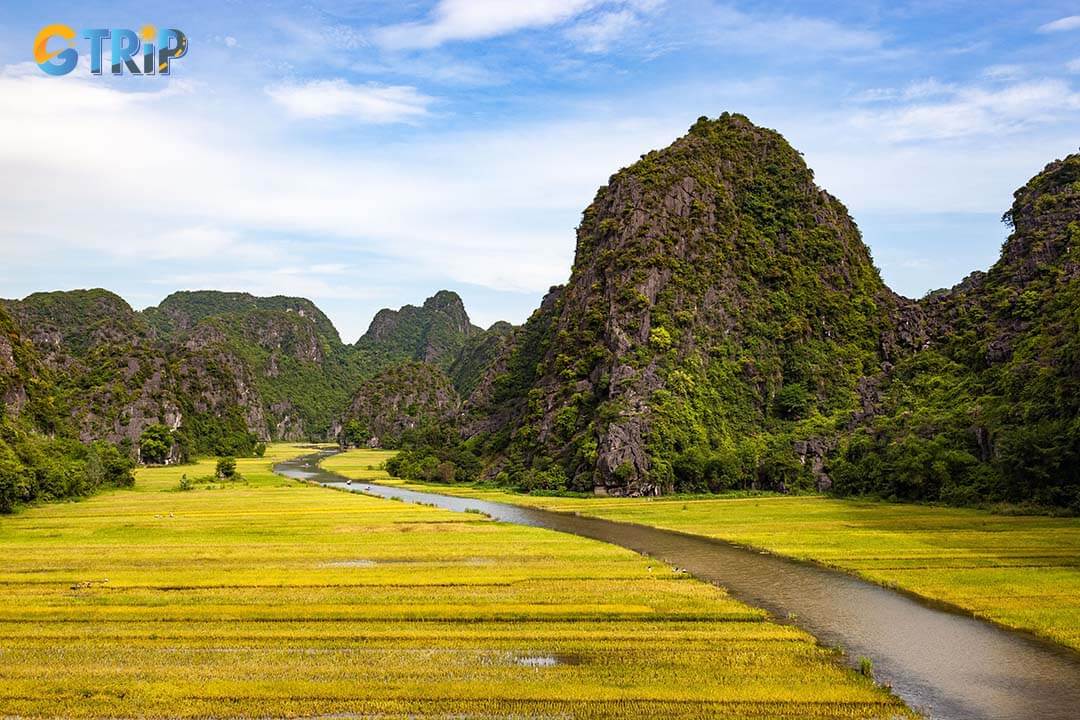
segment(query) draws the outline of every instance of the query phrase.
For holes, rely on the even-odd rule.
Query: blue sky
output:
[[[158,302],[173,289],[205,288],[308,296],[326,310],[349,342],[363,332],[377,308],[420,302],[441,287],[459,291],[476,322],[523,321],[549,286],[567,280],[580,213],[613,171],[682,135],[697,117],[734,110],[783,133],[805,156],[821,185],[847,203],[889,285],[910,297],[953,283],[994,262],[1006,233],[999,221],[1015,190],[1048,162],[1080,147],[1080,4],[1073,2],[719,2],[711,0],[433,0],[348,2],[64,3],[0,3],[0,296],[17,297],[39,290],[101,286],[117,291],[138,309]],[[32,63],[31,46],[39,28],[51,22],[76,27],[176,27],[188,34],[191,52],[174,64],[172,77],[92,77],[83,66],[63,77],[48,77]]]

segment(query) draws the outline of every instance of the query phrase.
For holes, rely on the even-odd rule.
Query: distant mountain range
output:
[[[583,214],[570,281],[551,291],[524,326],[474,327],[456,293],[442,290],[417,307],[380,311],[358,343],[345,345],[326,316],[307,299],[183,291],[140,313],[104,289],[38,294],[0,306],[0,391],[7,421],[41,432],[134,445],[148,424],[167,424],[193,452],[227,452],[257,439],[337,438],[346,426],[385,445],[406,444],[415,468],[469,456],[485,477],[518,487],[640,494],[744,488],[808,488],[960,503],[994,500],[1080,507],[1080,154],[1053,162],[1021,189],[1005,218],[1014,228],[993,268],[917,301],[897,296],[884,283],[843,203],[817,187],[801,156],[776,132],[755,126],[740,114],[699,120],[684,137],[613,175]],[[421,440],[415,431],[433,427],[440,441]]]
[[[157,306],[137,313],[123,299],[105,289],[34,294],[18,301],[3,301],[0,314],[24,343],[26,356],[8,389],[10,410],[18,413],[29,386],[48,398],[58,414],[48,425],[85,441],[104,439],[116,443],[135,443],[148,424],[164,424],[186,436],[195,452],[229,451],[229,435],[251,435],[260,440],[332,439],[351,397],[365,380],[404,361],[421,361],[452,373],[459,387],[474,386],[488,363],[484,354],[488,333],[470,323],[459,296],[443,290],[419,307],[380,311],[366,334],[354,345],[345,345],[327,317],[309,300],[285,297],[257,298],[244,293],[177,292]],[[510,327],[502,323],[492,333],[504,338]]]

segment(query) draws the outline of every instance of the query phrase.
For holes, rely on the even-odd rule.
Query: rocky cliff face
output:
[[[504,352],[510,341],[514,328],[509,322],[497,322],[486,331],[470,334],[446,371],[455,388],[462,396],[466,397],[473,393],[497,358]]]
[[[1009,217],[1016,227],[995,267],[918,302],[899,297],[883,284],[853,221],[841,203],[818,187],[800,155],[777,133],[754,126],[743,116],[726,114],[716,120],[700,119],[686,136],[614,175],[583,214],[570,281],[550,294],[477,385],[465,409],[464,436],[488,458],[488,476],[604,493],[637,494],[743,487],[820,487],[906,498],[969,502],[989,498],[1068,504],[1080,498],[1070,458],[1080,458],[1077,351],[1078,155],[1052,164],[1019,192]]]
[[[453,414],[460,400],[444,370],[453,367],[454,382],[472,388],[511,330],[503,323],[486,332],[472,325],[457,294],[442,290],[420,306],[382,311],[357,346],[345,346],[328,318],[308,300],[288,297],[259,298],[244,293],[178,292],[139,314],[122,299],[104,289],[35,294],[19,301],[4,301],[0,342],[0,389],[7,413],[19,413],[31,395],[48,401],[71,433],[85,441],[102,439],[135,445],[145,427],[161,423],[181,433],[193,452],[229,452],[242,437],[272,440],[334,439],[347,407],[371,420],[373,428],[392,438],[416,419]],[[407,379],[430,386],[415,401],[430,401],[430,408],[408,401]],[[27,392],[28,379],[48,376],[47,388],[36,394]],[[370,403],[390,401],[382,411]]]
[[[900,358],[893,369],[876,381],[877,399],[874,415],[845,440],[833,465],[839,482],[858,491],[879,487],[899,497],[925,496],[959,502],[976,502],[986,498],[1080,507],[1080,282],[1080,154],[1051,163],[1015,194],[1014,204],[1004,218],[1014,226],[998,262],[986,272],[975,272],[951,290],[932,293],[918,303],[913,313],[924,334],[918,351]],[[908,467],[901,469],[902,458],[908,458]]]
[[[80,443],[75,441],[78,427],[66,404],[70,396],[61,391],[63,379],[79,364],[77,360],[70,362],[53,347],[48,362],[0,302],[0,513],[9,513],[22,504],[91,494],[103,486],[126,487],[132,484],[131,459],[115,446],[104,442]],[[93,344],[99,344],[115,329],[103,324],[97,327],[87,327],[85,338],[92,340],[79,349],[84,352]],[[88,300],[90,306],[110,305],[111,298],[74,297],[74,308]],[[37,333],[39,339],[69,332],[62,324]],[[64,372],[55,372],[51,363],[63,363]]]
[[[119,297],[104,290],[39,293],[18,301],[5,301],[15,326],[29,341],[56,382],[50,394],[84,442],[98,439],[136,443],[143,429],[154,423],[190,433],[195,450],[210,451],[232,434],[253,435],[262,439],[299,439],[329,435],[331,426],[360,380],[362,370],[323,313],[307,300],[292,298],[256,298],[247,294],[206,292],[173,294],[157,307],[138,314]]]
[[[405,431],[427,425],[456,426],[462,398],[473,392],[508,345],[514,327],[501,321],[485,331],[472,324],[458,294],[440,290],[420,307],[406,306],[399,310],[381,309],[355,348],[365,367],[378,369],[379,373],[359,386],[339,424],[339,429],[351,421],[358,421],[367,435],[377,437],[383,447],[396,447]]]
[[[37,293],[19,301],[6,301],[7,310],[32,344],[55,380],[55,398],[57,405],[66,409],[78,437],[84,441],[103,439],[118,441],[138,435],[145,423],[166,421],[171,409],[166,394],[168,364],[145,321],[117,296],[102,289],[69,292]]]
[[[46,378],[47,370],[31,342],[22,336],[20,329],[4,308],[0,305],[0,418],[18,418],[26,411],[31,399],[30,393],[35,383],[51,383],[51,378]]]
[[[336,417],[363,375],[363,368],[325,315],[307,299],[283,297],[259,298],[240,293],[188,292],[168,296],[159,307],[145,311],[164,342],[182,359],[183,375],[194,387],[184,389],[183,396],[197,399],[202,412],[220,413],[231,405],[238,409],[244,423],[262,438],[288,440],[329,437]],[[199,389],[215,374],[233,378],[231,392],[224,395]]]
[[[145,310],[144,315],[154,327],[167,334],[190,330],[203,320],[221,316],[258,314],[294,316],[305,319],[312,333],[329,343],[340,342],[340,337],[331,322],[320,309],[307,299],[282,296],[266,297],[256,297],[249,294],[211,291],[185,291],[171,294],[159,306]]]
[[[755,127],[742,116],[728,115],[714,121],[700,120],[684,138],[613,176],[584,214],[579,230],[575,261],[568,285],[553,292],[517,337],[492,397],[476,415],[509,417],[514,429],[509,436],[491,440],[510,460],[528,466],[552,459],[574,487],[608,492],[659,493],[676,487],[678,458],[692,451],[731,456],[766,452],[748,445],[767,427],[785,431],[813,415],[837,416],[857,406],[859,379],[877,372],[889,353],[881,341],[903,302],[884,286],[844,205],[817,187],[802,159],[777,133]]]

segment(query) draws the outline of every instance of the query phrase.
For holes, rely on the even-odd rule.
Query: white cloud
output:
[[[281,16],[270,17],[269,22],[272,27],[290,36],[288,42],[282,50],[286,52],[305,55],[317,53],[322,54],[324,60],[333,61],[326,54],[327,48],[334,48],[338,50],[355,50],[368,46],[367,40],[361,32],[352,26],[342,23],[328,23],[318,17],[308,14],[301,19]]]
[[[631,29],[638,25],[640,21],[638,15],[629,9],[623,9],[615,11],[606,12],[587,22],[583,22],[568,29],[567,36],[581,46],[584,51],[597,53],[607,51],[612,44],[621,38]]]
[[[862,127],[879,129],[887,139],[894,141],[936,140],[988,134],[1005,134],[1025,128],[1055,121],[1065,114],[1080,111],[1080,95],[1059,79],[1012,84],[996,90],[973,87],[949,89],[947,97],[939,102],[916,102],[880,111],[858,113],[854,122]]]
[[[394,49],[432,48],[450,41],[484,39],[514,32],[522,29],[551,26],[568,20],[601,4],[603,0],[533,0],[526,2],[499,0],[440,0],[429,20],[384,27],[377,31],[376,38],[380,45]]]
[[[243,243],[235,232],[211,225],[193,225],[173,228],[140,237],[140,243],[119,243],[112,250],[115,254],[154,260],[190,260],[214,258],[253,258],[264,254],[267,250],[251,243]]]
[[[949,94],[955,91],[955,85],[942,83],[933,77],[925,80],[915,81],[902,88],[872,88],[856,94],[853,99],[858,102],[875,103],[879,102],[921,99]]]
[[[1038,31],[1044,33],[1068,31],[1076,30],[1080,29],[1080,15],[1067,16],[1045,24],[1039,27]]]
[[[667,0],[625,0],[617,3],[611,3],[595,12],[584,16],[566,29],[565,35],[586,53],[603,53],[625,40],[636,30],[641,27],[648,16],[655,13],[665,4]]]
[[[334,273],[320,273],[317,267],[286,266],[278,268],[261,268],[257,270],[235,270],[172,274],[155,277],[153,283],[166,287],[169,291],[182,290],[206,290],[237,291],[240,287],[246,292],[259,296],[285,295],[308,298],[366,300],[378,297],[380,292],[367,287],[354,285],[323,277]]]
[[[812,126],[800,128],[798,133],[788,133],[797,147],[805,150],[807,163],[814,169],[817,182],[845,203],[859,222],[866,213],[887,213],[914,218],[928,214],[982,213],[997,217],[1011,205],[1013,191],[1042,169],[1048,162],[1076,148],[1074,134],[1064,127],[994,138],[990,153],[986,139],[961,138],[932,142],[891,142],[881,128],[871,125],[846,126],[841,112],[830,124],[826,118]],[[956,266],[955,282],[977,266]],[[997,253],[997,238],[989,238],[991,257]],[[865,238],[873,247],[876,238],[871,235]]]
[[[851,98],[855,101],[862,103],[873,103],[894,100],[901,96],[901,91],[895,88],[871,88],[857,93]]]
[[[224,36],[224,43],[227,47],[232,48],[236,47],[238,43],[236,38],[232,36]]]
[[[291,116],[302,118],[322,118],[342,116],[369,123],[391,123],[413,121],[428,114],[428,107],[435,100],[410,86],[390,86],[372,83],[361,85],[352,84],[343,79],[316,80],[301,84],[286,84],[269,87],[265,90],[271,98],[286,109]]]
[[[525,125],[487,133],[459,133],[386,148],[347,144],[332,150],[289,141],[288,127],[265,126],[273,117],[255,115],[243,126],[233,121],[235,108],[211,104],[158,102],[166,91],[126,93],[92,78],[69,76],[59,83],[34,68],[36,74],[0,74],[0,233],[0,253],[8,244],[25,243],[54,254],[85,251],[121,262],[162,261],[164,267],[210,259],[246,268],[256,264],[305,266],[311,243],[336,244],[345,252],[373,253],[393,260],[395,273],[439,277],[441,283],[467,283],[497,290],[539,293],[567,276],[574,244],[573,228],[579,213],[613,169],[635,160],[643,148],[662,146],[690,123],[601,119]],[[362,272],[341,277],[343,285],[366,282]],[[334,250],[320,251],[318,257],[335,259]]]
[[[1080,57],[1079,57],[1066,63],[1066,68],[1069,72],[1074,73],[1080,73]]]
[[[510,2],[506,0],[440,0],[426,20],[383,27],[373,31],[374,42],[384,48],[394,50],[430,49],[452,41],[483,40],[527,29],[565,25],[565,35],[586,52],[604,52],[641,25],[644,19],[666,4],[666,0],[533,0],[529,2]],[[701,41],[747,52],[766,54],[778,48],[799,50],[812,53],[880,50],[884,38],[874,31],[851,27],[829,20],[790,14],[764,15],[745,13],[732,5],[698,7],[692,12],[695,22],[688,35],[683,34],[678,41]]]
[[[925,80],[912,82],[904,88],[900,95],[904,100],[912,100],[947,95],[955,90],[955,85],[943,83],[934,78],[929,78]]]
[[[1003,80],[1001,81],[1015,80],[1021,77],[1025,74],[1025,70],[1021,65],[1011,64],[1000,64],[987,67],[983,71],[983,76],[992,80]]]
[[[710,16],[703,17],[699,24],[706,28],[703,32],[712,36],[714,43],[747,51],[765,54],[781,49],[788,52],[795,49],[814,54],[841,51],[848,52],[878,50],[882,46],[883,37],[877,32],[849,27],[829,20],[793,15],[753,15],[743,12],[732,6],[716,7]]]

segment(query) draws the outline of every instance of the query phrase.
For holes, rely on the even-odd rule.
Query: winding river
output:
[[[726,589],[735,598],[770,611],[777,618],[788,618],[827,645],[843,648],[849,662],[863,656],[872,658],[876,679],[887,684],[910,705],[936,720],[1080,720],[1080,653],[970,617],[824,567],[759,552],[725,542],[648,527],[574,515],[358,482],[347,484],[345,479],[318,466],[333,450],[278,464],[274,470],[287,477],[314,481],[330,487],[460,511],[477,510],[503,522],[544,528],[612,543],[655,558]]]

